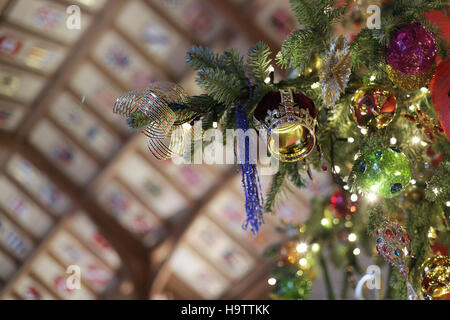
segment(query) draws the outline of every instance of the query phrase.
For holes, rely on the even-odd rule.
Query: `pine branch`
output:
[[[299,163],[297,162],[293,163],[290,163],[286,164],[288,176],[290,181],[299,189],[305,187],[305,184],[302,177],[301,176],[299,170]]]
[[[243,58],[235,48],[234,48],[227,50],[222,54],[221,61],[223,61],[224,66],[232,73],[236,75],[239,79],[241,81],[241,85],[243,86],[247,86],[247,80],[245,67]]]
[[[277,63],[281,66],[285,68],[289,67],[294,69],[298,69],[299,74],[303,72],[309,63],[314,52],[317,51],[319,43],[318,44],[317,38],[313,31],[304,29],[305,30],[297,30],[291,33],[288,38],[283,44],[280,51],[277,55]]]
[[[228,106],[233,104],[240,96],[239,88],[241,87],[239,79],[233,74],[228,73],[222,70],[215,70],[207,68],[199,72],[197,76],[196,81],[201,88],[205,89],[212,98],[218,102]]]
[[[189,66],[195,70],[214,69],[218,68],[223,70],[224,66],[218,54],[211,51],[208,47],[196,46],[192,46],[190,50],[186,55],[186,61]]]
[[[271,185],[270,190],[267,196],[266,197],[264,205],[264,211],[267,212],[273,212],[275,204],[276,204],[278,197],[282,189],[287,173],[287,167],[282,163],[280,163],[278,172],[273,176]]]
[[[263,43],[264,42],[259,42],[253,47],[249,49],[248,56],[248,61],[247,59],[248,68],[253,78],[257,81],[260,86],[264,86],[266,78],[269,77],[270,72],[269,68],[272,61],[270,58],[271,51],[267,44]]]

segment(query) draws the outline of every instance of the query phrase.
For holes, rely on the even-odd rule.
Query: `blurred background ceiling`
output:
[[[310,199],[316,194],[329,192],[333,187],[327,175],[317,174],[306,191],[290,195],[277,209],[278,214],[268,218],[262,232],[256,238],[241,229],[244,213],[240,177],[233,166],[181,165],[155,160],[147,150],[144,137],[129,130],[122,118],[112,114],[112,105],[116,97],[130,89],[141,88],[156,80],[167,80],[181,84],[190,95],[200,93],[194,82],[194,75],[185,64],[185,53],[192,44],[206,45],[218,51],[234,46],[242,53],[259,40],[266,41],[276,53],[283,40],[297,26],[289,6],[289,0],[206,0],[2,0],[0,4],[0,285],[0,299],[108,299],[266,299],[270,290],[267,280],[272,263],[261,256],[264,248],[283,239],[275,229],[281,218],[301,222],[308,217]],[[79,265],[82,272],[82,290],[69,290],[66,286],[66,270],[69,265]],[[66,7],[76,3],[81,9],[81,30],[68,30]],[[315,298],[325,298],[325,294],[317,292]],[[267,188],[268,177],[261,182]]]

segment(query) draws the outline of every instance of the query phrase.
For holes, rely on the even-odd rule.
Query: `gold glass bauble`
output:
[[[282,161],[286,162],[297,161],[307,156],[311,152],[315,145],[315,136],[310,129],[298,123],[290,123],[273,130],[272,131],[268,141],[268,147],[270,152],[278,157]]]
[[[310,61],[301,75],[307,77],[317,76],[319,73],[321,69],[323,60],[316,54],[314,54],[311,59]]]
[[[395,96],[388,88],[376,85],[372,85],[370,86],[362,87],[356,91],[351,100],[350,111],[353,120],[360,128],[369,129],[379,129],[385,127],[394,119],[397,106]]]
[[[411,90],[417,90],[428,85],[430,81],[433,77],[435,73],[436,69],[436,62],[427,71],[414,75],[409,75],[403,74],[395,70],[389,65],[386,66],[386,70],[389,78],[393,83],[396,86],[402,89],[413,91]]]
[[[409,185],[411,186],[408,186],[404,193],[405,203],[406,208],[412,208],[416,206],[424,199],[425,195],[423,189],[420,188],[414,185]]]
[[[287,241],[281,245],[278,251],[278,261],[279,261],[284,265],[290,265],[298,263],[299,260],[301,256],[299,252],[297,252],[296,247],[297,244],[293,241]]]
[[[450,293],[450,261],[449,257],[444,256],[440,255],[436,255],[427,259],[421,266],[422,280],[420,284],[423,293],[434,298],[442,296]]]

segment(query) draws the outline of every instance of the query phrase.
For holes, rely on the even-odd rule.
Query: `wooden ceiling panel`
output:
[[[25,0],[16,0],[8,12],[7,21],[22,27],[26,29],[35,31],[44,37],[48,37],[53,40],[69,45],[75,43],[88,28],[92,18],[89,14],[84,13],[80,16],[81,20],[80,29],[68,29],[66,24],[68,16],[66,12],[66,6],[56,1],[42,0],[35,0],[31,1]]]
[[[9,4],[0,23],[0,130],[19,130],[20,136],[0,134],[9,149],[2,167],[7,192],[0,198],[0,209],[0,220],[5,222],[0,229],[0,286],[2,299],[100,299],[120,290],[118,284],[125,273],[132,282],[132,295],[141,299],[152,297],[152,291],[170,298],[249,298],[266,294],[266,288],[247,290],[267,275],[271,263],[260,258],[264,248],[282,239],[274,227],[280,221],[270,218],[258,237],[241,229],[245,216],[240,177],[231,165],[177,165],[170,161],[156,161],[148,151],[144,135],[138,136],[128,128],[123,118],[111,113],[115,98],[127,90],[145,87],[154,81],[167,80],[182,84],[189,94],[199,94],[203,91],[195,84],[195,75],[184,63],[185,52],[193,44],[206,44],[218,51],[235,46],[243,55],[256,40],[266,40],[277,50],[286,31],[293,26],[283,10],[289,0],[274,1],[269,7],[267,1],[245,0],[206,1],[200,0],[111,0],[35,0],[30,6],[28,0],[18,0]],[[68,264],[80,264],[93,278],[83,280],[84,291],[68,290],[63,279]],[[280,217],[302,220],[308,209],[301,194],[295,200],[279,207]],[[81,6],[82,30],[70,30],[66,28],[67,7],[73,4]],[[34,217],[43,217],[38,232],[30,230]],[[29,209],[9,210],[20,205],[20,200],[26,200]],[[27,154],[28,159],[13,153]],[[87,214],[74,213],[79,209]],[[21,221],[20,214],[28,218]]]

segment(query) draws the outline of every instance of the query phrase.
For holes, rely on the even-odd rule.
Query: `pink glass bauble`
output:
[[[386,63],[390,65],[393,69],[401,73],[409,75],[415,75],[426,71],[432,66],[436,58],[437,48],[434,35],[419,23],[415,23],[403,26],[394,32],[391,36],[389,44],[386,47]]]

